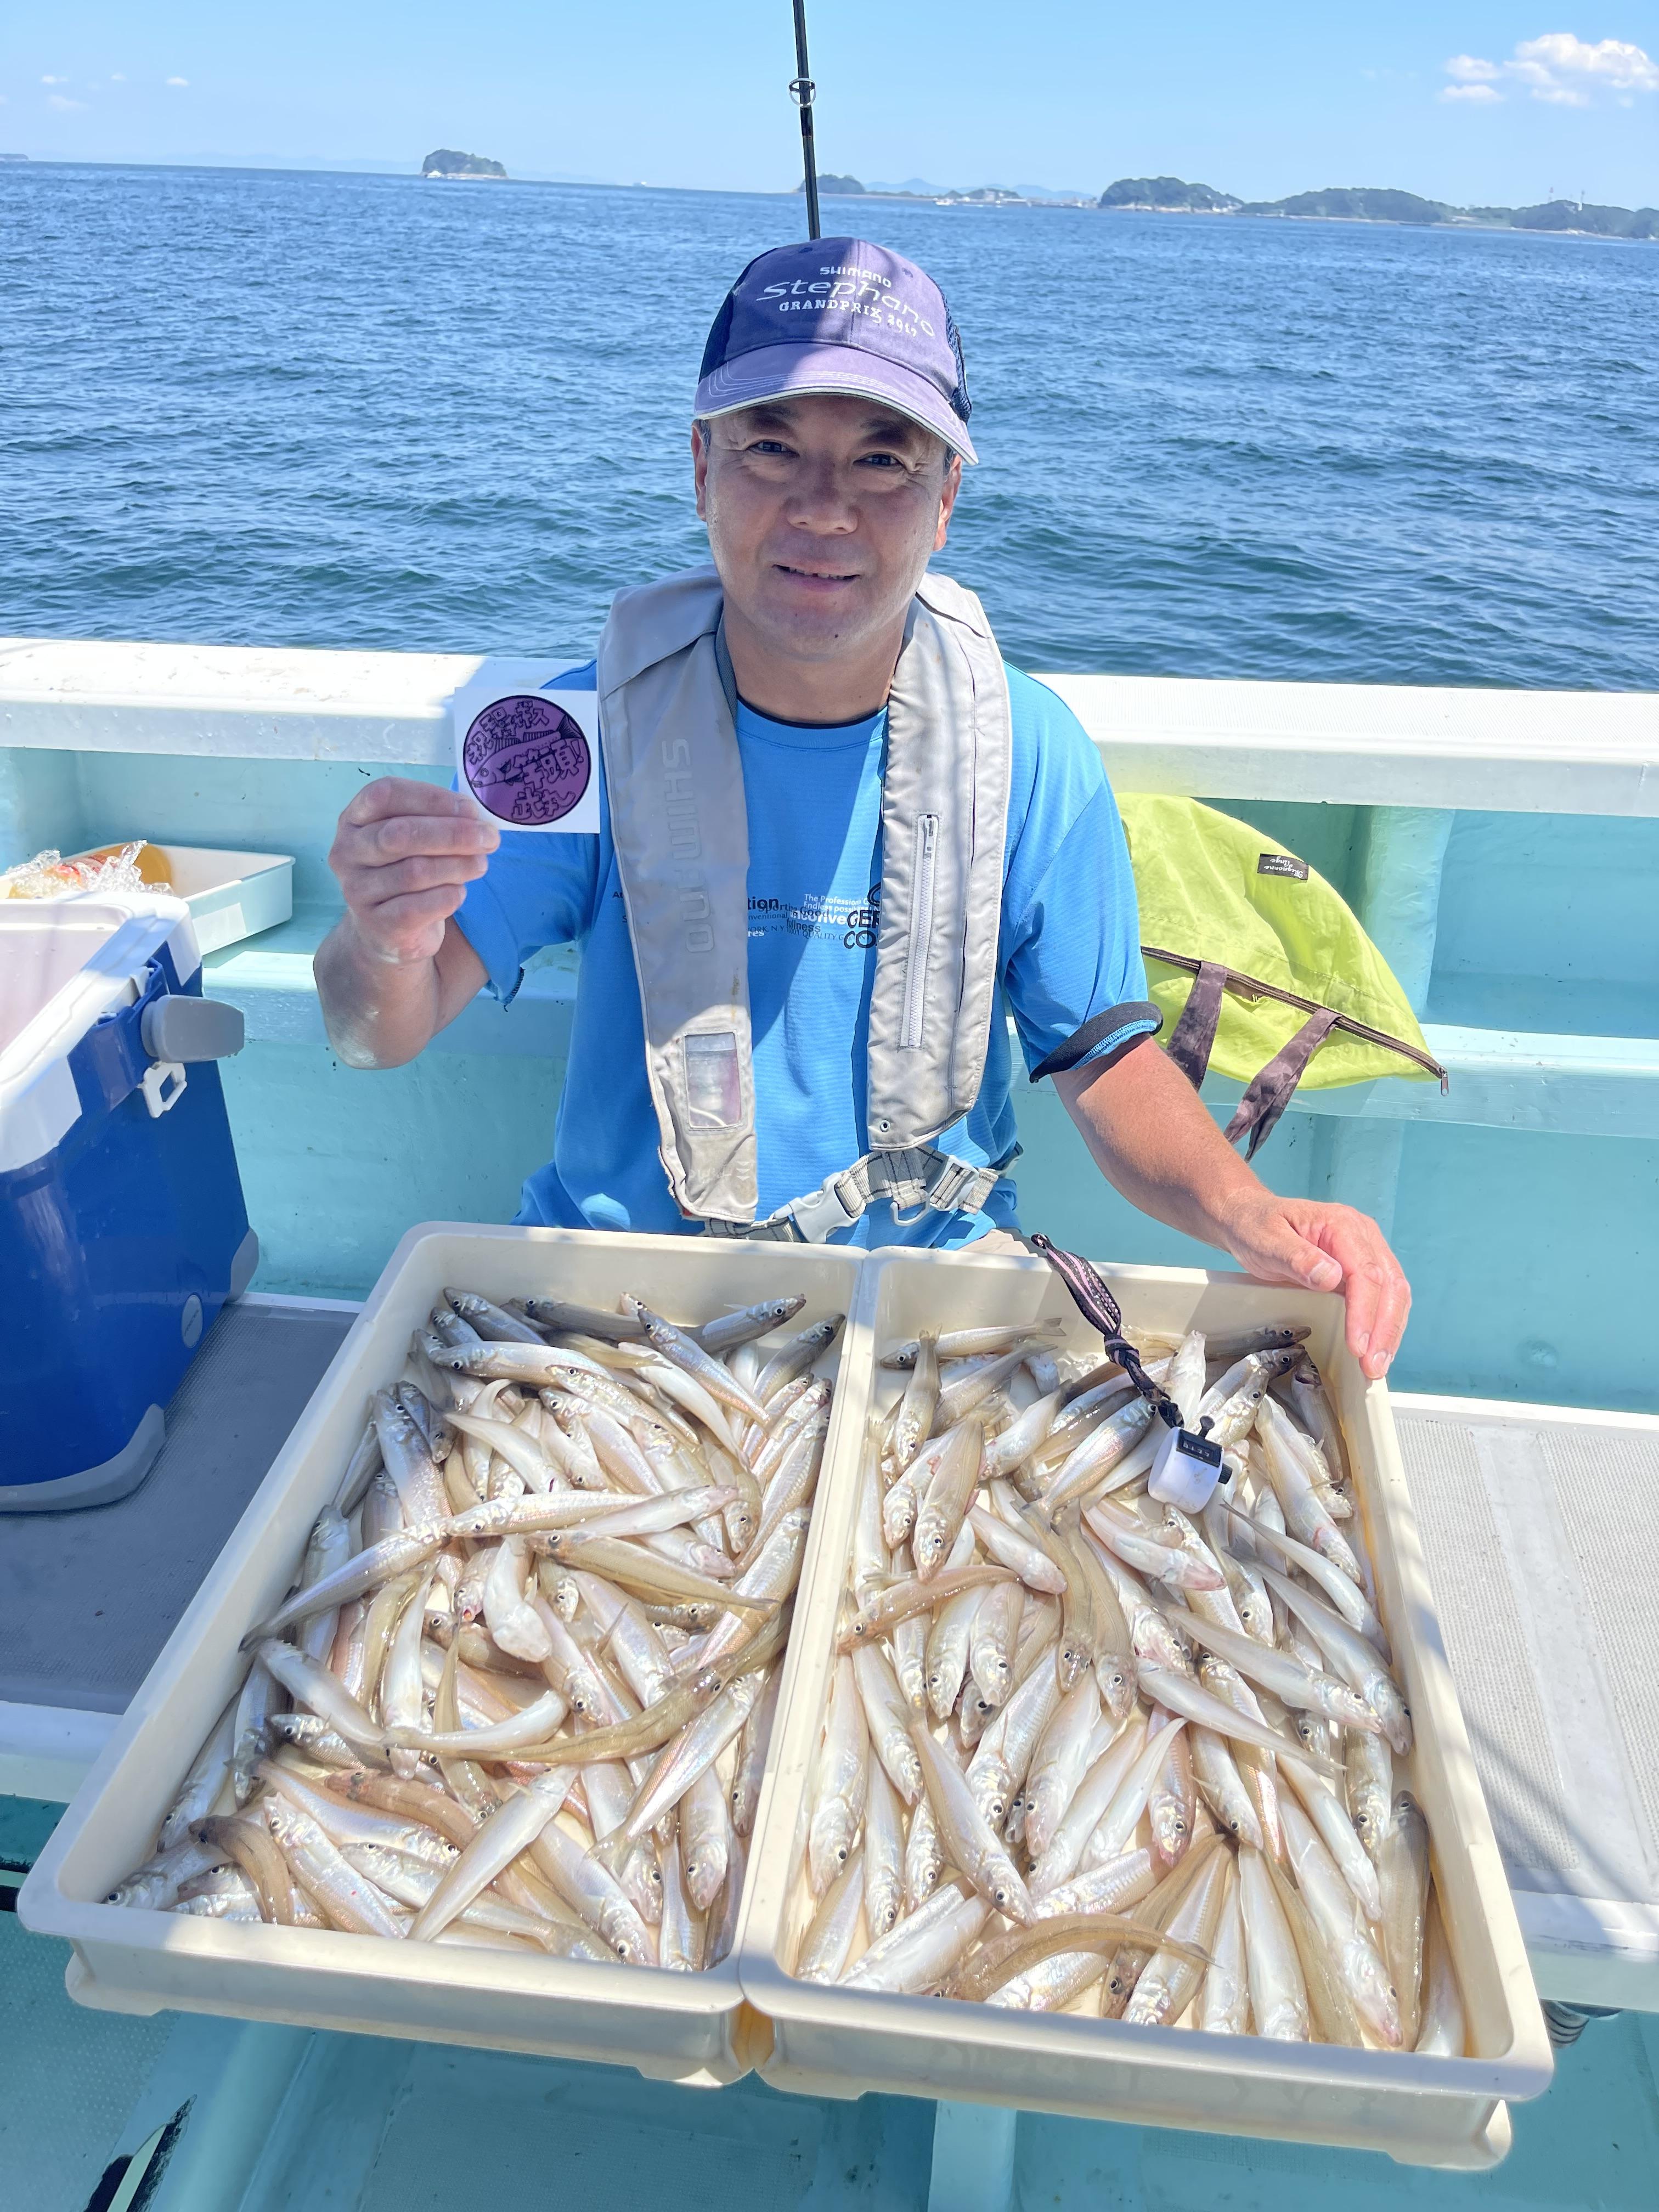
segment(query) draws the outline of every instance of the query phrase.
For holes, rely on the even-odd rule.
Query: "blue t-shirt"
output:
[[[749,829],[749,973],[757,1121],[758,1218],[816,1188],[866,1152],[866,1043],[879,896],[881,781],[887,714],[836,728],[775,723],[739,702],[737,720]],[[1120,818],[1093,744],[1068,708],[1046,687],[1009,668],[1012,744],[998,992],[980,1098],[969,1115],[935,1139],[941,1149],[980,1164],[1005,1162],[1017,1148],[1007,1012],[1030,1069],[1097,1015],[1124,1006],[1127,1018],[1096,1042],[1092,1059],[1155,1025],[1133,1002],[1146,1000],[1133,884]],[[510,1003],[529,957],[546,946],[574,943],[582,953],[569,1055],[550,1161],[524,1183],[521,1223],[695,1234],[672,1200],[658,1152],[659,1131],[645,1073],[642,1012],[604,793],[598,835],[504,833],[484,877],[471,884],[456,919],[487,969],[493,994]],[[883,1201],[837,1242],[960,1245],[994,1227],[1016,1227],[1016,1190],[1006,1178],[978,1215],[926,1213],[901,1224]],[[556,680],[563,689],[593,688],[592,665]]]

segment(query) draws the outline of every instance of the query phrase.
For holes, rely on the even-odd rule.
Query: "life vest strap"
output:
[[[892,1152],[871,1152],[823,1182],[818,1189],[789,1203],[755,1224],[713,1219],[705,1224],[709,1236],[757,1241],[823,1243],[856,1223],[874,1202],[889,1201],[900,1222],[916,1219],[921,1212],[971,1214],[981,1210],[1010,1162],[982,1166],[928,1145]]]

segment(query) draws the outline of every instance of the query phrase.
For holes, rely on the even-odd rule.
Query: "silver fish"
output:
[[[805,1302],[804,1294],[767,1299],[705,1322],[695,1333],[705,1352],[720,1358],[739,1346],[783,1325],[798,1313]]]
[[[1401,1791],[1395,1801],[1390,1825],[1383,1838],[1377,1863],[1381,1910],[1371,1917],[1380,1920],[1386,1960],[1399,2000],[1400,2026],[1405,2048],[1416,2048],[1421,2023],[1430,1870],[1428,1829],[1419,1807],[1408,1791]]]

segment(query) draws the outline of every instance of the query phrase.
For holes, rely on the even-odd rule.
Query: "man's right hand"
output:
[[[368,785],[352,799],[340,816],[328,863],[339,880],[355,935],[362,950],[389,966],[416,965],[434,960],[444,941],[447,922],[462,904],[467,884],[485,874],[489,855],[499,844],[500,833],[461,793],[413,779],[390,776]]]

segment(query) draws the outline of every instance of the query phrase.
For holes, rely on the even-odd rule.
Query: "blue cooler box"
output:
[[[240,1012],[201,996],[201,969],[187,908],[173,897],[92,895],[58,902],[0,903],[0,1281],[7,1285],[8,1322],[0,1334],[0,1510],[52,1510],[103,1503],[132,1490],[151,1468],[164,1437],[164,1408],[222,1304],[245,1290],[258,1261],[258,1241],[249,1226],[216,1060],[241,1048]]]

